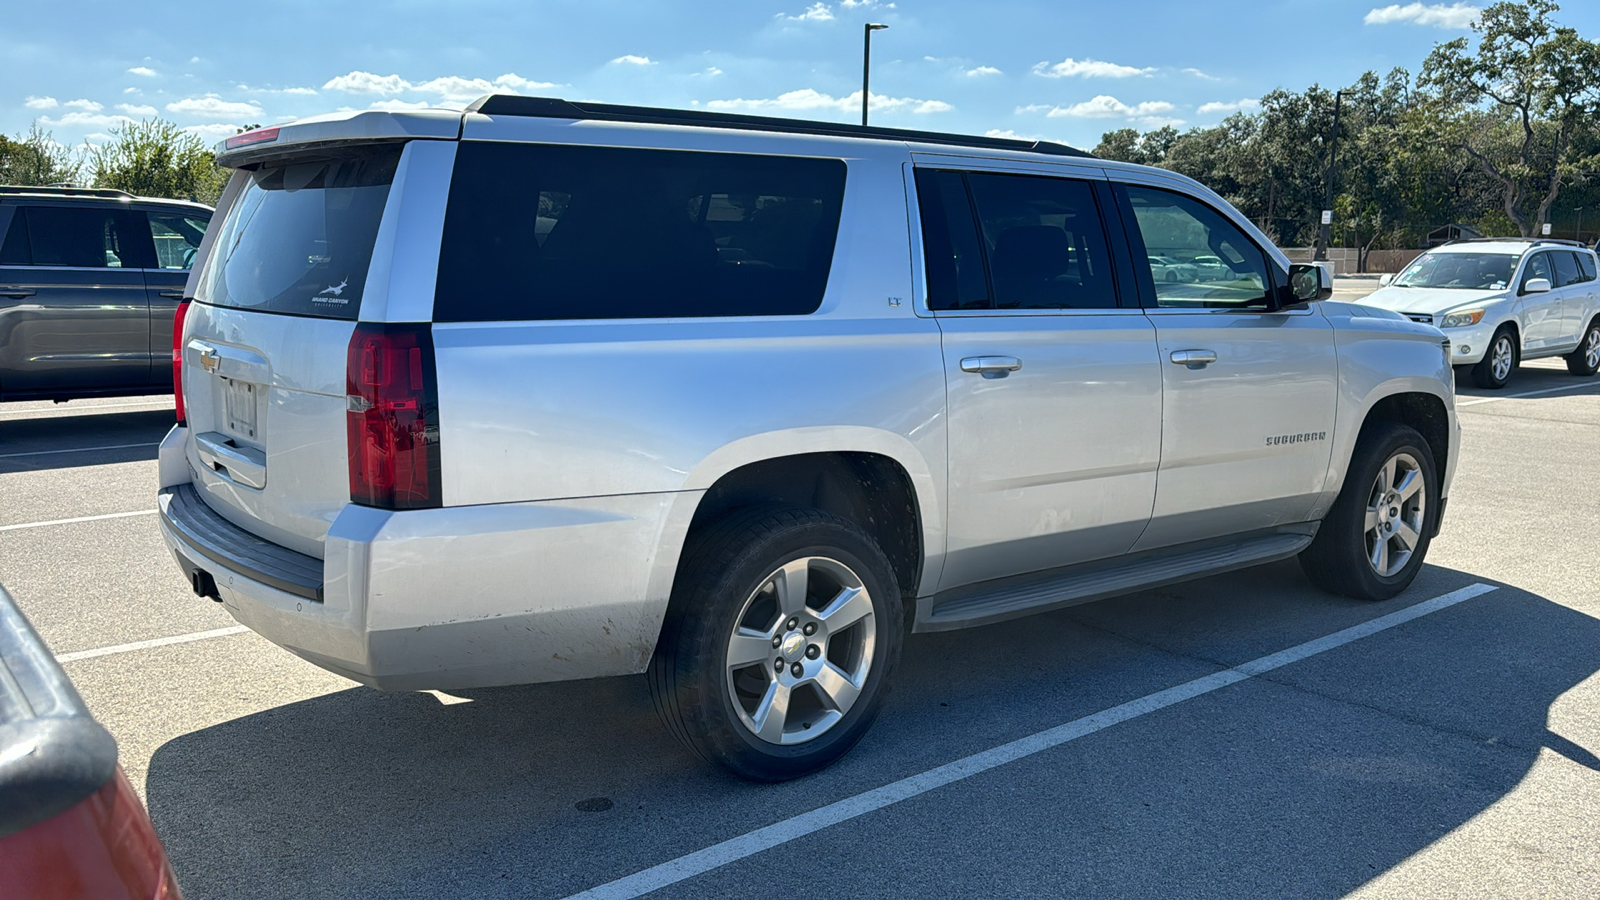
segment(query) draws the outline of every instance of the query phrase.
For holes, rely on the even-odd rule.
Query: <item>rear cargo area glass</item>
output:
[[[839,225],[846,171],[842,160],[695,152],[465,141],[457,154],[444,228],[435,305],[435,321],[491,321],[775,315],[804,315],[818,310],[825,291]]]
[[[248,181],[227,212],[198,283],[195,300],[205,303],[271,313],[356,320],[378,229],[401,151],[399,144],[322,158],[269,163],[246,175]]]

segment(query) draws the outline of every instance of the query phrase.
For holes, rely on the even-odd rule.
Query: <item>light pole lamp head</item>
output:
[[[889,28],[888,24],[872,23],[867,23],[865,27],[868,32],[879,30],[884,30]]]

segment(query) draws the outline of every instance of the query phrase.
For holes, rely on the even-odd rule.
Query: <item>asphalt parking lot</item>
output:
[[[1368,605],[1315,592],[1292,561],[978,630],[911,637],[885,713],[863,743],[837,767],[796,783],[764,787],[733,781],[695,760],[656,722],[640,678],[441,694],[374,692],[322,671],[236,626],[220,605],[194,597],[159,539],[154,516],[155,444],[171,424],[171,398],[0,405],[0,577],[59,656],[92,709],[120,741],[123,766],[146,799],[188,898],[560,897],[599,887],[596,896],[812,896],[1600,896],[1600,598],[1595,587],[1600,536],[1600,379],[1580,381],[1549,361],[1530,365],[1499,395],[1462,387],[1463,453],[1442,533],[1416,585],[1396,600]]]

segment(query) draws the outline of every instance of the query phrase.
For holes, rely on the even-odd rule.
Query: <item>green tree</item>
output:
[[[1475,52],[1466,37],[1439,44],[1425,61],[1418,85],[1432,91],[1443,115],[1438,116],[1438,137],[1468,154],[1499,187],[1504,213],[1525,237],[1535,234],[1547,218],[1563,184],[1593,163],[1573,153],[1574,138],[1591,124],[1600,107],[1600,44],[1581,38],[1574,29],[1555,26],[1551,17],[1560,8],[1551,0],[1524,0],[1496,3],[1486,8],[1473,27],[1478,39]]]
[[[50,132],[43,130],[34,122],[26,136],[11,138],[0,135],[0,184],[19,185],[43,185],[72,182],[79,177],[81,165],[70,150],[54,141]]]
[[[198,137],[165,120],[151,119],[112,129],[113,140],[90,151],[89,163],[96,186],[120,189],[136,195],[194,200],[215,204],[226,181],[225,175],[216,167],[214,156]]]

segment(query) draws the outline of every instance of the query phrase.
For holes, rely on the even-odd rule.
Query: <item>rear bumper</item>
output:
[[[649,664],[664,614],[677,552],[699,493],[630,495],[576,500],[394,512],[348,505],[330,526],[321,561],[263,541],[212,513],[192,487],[181,485],[161,491],[160,532],[180,565],[197,585],[214,584],[214,592],[237,621],[301,657],[351,679],[386,690],[447,689],[562,680],[639,673]]]

